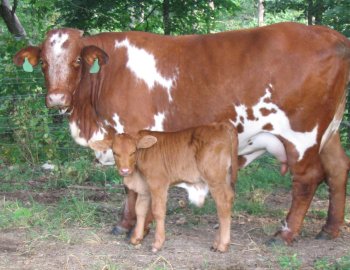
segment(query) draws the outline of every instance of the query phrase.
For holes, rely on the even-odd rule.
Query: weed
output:
[[[296,270],[300,269],[302,263],[301,262],[296,253],[292,255],[282,255],[278,257],[278,262],[282,270]]]

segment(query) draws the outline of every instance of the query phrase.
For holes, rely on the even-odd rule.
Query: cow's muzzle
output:
[[[51,93],[46,96],[46,106],[49,108],[54,108],[63,109],[69,107],[71,102],[71,96],[63,93]]]

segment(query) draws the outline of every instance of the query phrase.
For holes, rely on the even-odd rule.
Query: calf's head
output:
[[[108,149],[112,148],[116,166],[120,175],[125,176],[131,175],[134,171],[136,167],[137,157],[139,149],[149,148],[154,145],[157,141],[156,137],[150,135],[138,136],[135,137],[128,134],[118,134],[114,136],[113,140],[107,139],[99,141],[90,142],[89,145],[92,149],[99,151],[104,151]]]
[[[77,29],[64,28],[49,31],[43,43],[39,46],[31,46],[24,48],[17,52],[13,59],[14,63],[19,66],[22,65],[25,71],[31,71],[32,67],[40,63],[44,74],[47,91],[46,102],[47,107],[56,107],[60,109],[64,109],[70,107],[72,102],[72,96],[79,84],[82,78],[82,72],[87,69],[87,73],[92,65],[102,65],[108,62],[108,55],[101,49],[95,46],[90,45],[86,46],[84,44],[83,32]],[[95,62],[97,58],[98,63]]]

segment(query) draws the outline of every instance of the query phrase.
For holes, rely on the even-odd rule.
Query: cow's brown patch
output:
[[[236,128],[238,133],[243,133],[244,129],[243,125],[242,124],[238,124]]]
[[[266,116],[270,114],[275,113],[277,112],[275,108],[274,110],[274,108],[270,110],[266,108],[261,108],[260,111],[264,117],[265,116]]]
[[[264,103],[272,103],[272,99],[270,98],[265,98],[263,99]]]
[[[238,157],[238,162],[239,168],[243,168],[247,161],[247,159],[245,157],[241,156]]]
[[[244,123],[244,117],[242,116],[240,116],[240,120],[243,125]]]
[[[248,108],[246,109],[247,115],[247,119],[250,120],[256,120],[256,116],[255,118],[252,108]]]
[[[266,124],[261,128],[264,130],[270,131],[273,130],[273,125],[270,123]]]

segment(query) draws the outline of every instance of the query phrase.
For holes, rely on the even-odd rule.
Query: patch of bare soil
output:
[[[205,215],[194,218],[185,208],[183,212],[171,211],[167,218],[167,239],[163,249],[157,254],[151,253],[151,245],[154,235],[154,227],[139,248],[128,243],[125,236],[116,236],[109,234],[113,224],[100,229],[88,228],[69,228],[66,232],[68,237],[63,241],[53,234],[48,235],[34,234],[32,230],[16,229],[9,229],[0,231],[0,269],[93,269],[194,269],[226,270],[233,269],[280,269],[278,261],[283,254],[296,254],[302,262],[301,269],[313,269],[314,262],[321,258],[327,257],[332,261],[350,253],[350,232],[347,226],[340,238],[333,240],[317,240],[313,237],[318,233],[325,221],[310,216],[306,219],[301,237],[292,247],[269,247],[264,244],[281,224],[275,217],[260,217],[238,214],[233,215],[231,234],[232,240],[230,250],[224,254],[209,251],[217,229],[215,215]],[[289,205],[284,203],[289,200],[287,193],[288,197],[270,195],[266,202],[275,206],[279,204],[287,211]],[[176,192],[169,202],[169,208],[175,207],[184,196]],[[316,207],[325,206],[316,200]]]

